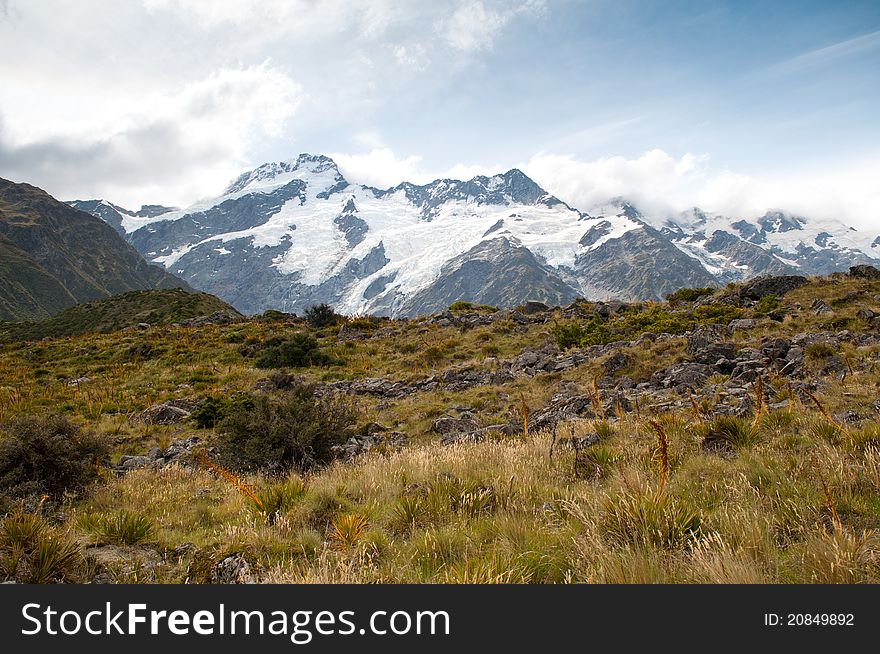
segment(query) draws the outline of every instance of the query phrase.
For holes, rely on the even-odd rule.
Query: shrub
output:
[[[197,427],[204,429],[214,428],[229,412],[236,410],[245,410],[253,407],[253,399],[248,395],[236,395],[229,397],[207,396],[190,415]]]
[[[719,304],[708,304],[695,308],[693,312],[694,320],[698,323],[727,324],[732,320],[740,318],[744,315],[743,309],[729,305]]]
[[[80,491],[98,477],[99,463],[110,454],[107,445],[93,433],[84,432],[67,418],[55,415],[41,417],[26,417],[14,419],[4,426],[0,440],[0,493],[8,499],[14,499],[43,494],[56,498],[67,492]]]
[[[272,309],[268,309],[259,316],[261,320],[269,322],[276,322],[296,319],[296,314],[292,314]]]
[[[833,347],[826,343],[818,342],[819,343],[814,343],[807,346],[804,351],[806,356],[810,359],[815,360],[823,360],[830,356],[834,355],[836,352]]]
[[[453,302],[449,307],[449,311],[463,311],[472,310],[474,307],[473,303],[466,301],[460,301]]]
[[[701,534],[701,519],[698,511],[678,503],[667,495],[662,496],[656,500],[646,494],[625,493],[617,496],[608,497],[604,502],[601,520],[601,526],[605,534],[612,543],[620,545],[641,546],[663,549],[677,549],[687,545]]]
[[[764,296],[757,301],[753,308],[753,310],[756,314],[765,315],[776,311],[780,306],[779,298],[776,295],[770,294]]]
[[[654,306],[645,311],[627,316],[623,326],[623,331],[633,335],[647,332],[656,333],[682,334],[690,329],[691,323],[685,315],[670,312],[665,306]]]
[[[353,513],[337,515],[332,522],[332,529],[330,535],[330,539],[331,545],[334,549],[343,550],[355,545],[361,540],[368,526],[366,518],[359,514]]]
[[[22,583],[45,583],[69,581],[81,581],[82,559],[80,547],[64,533],[49,526],[41,516],[27,513],[18,510],[4,517],[0,525],[0,577],[5,581],[16,581]]]
[[[736,448],[740,448],[752,446],[759,442],[760,438],[760,432],[749,420],[734,416],[718,415],[713,418],[708,427],[708,432],[722,438]]]
[[[299,384],[282,396],[275,398],[260,396],[253,398],[253,407],[249,409],[238,408],[229,412],[217,427],[221,433],[218,445],[221,461],[230,469],[243,472],[260,471],[277,474],[293,469],[306,470],[325,464],[334,458],[333,446],[341,444],[350,436],[356,417],[353,407],[341,397],[314,397],[314,386]]]
[[[576,323],[556,323],[551,330],[559,348],[563,350],[586,345],[606,344],[613,340],[608,324],[599,317],[595,317],[583,325]]]
[[[444,346],[433,345],[426,347],[422,355],[427,365],[435,366],[441,363],[446,358],[446,350]]]
[[[305,312],[304,317],[309,325],[317,329],[337,324],[343,317],[335,312],[331,306],[325,303],[322,303],[308,308]]]
[[[317,341],[314,337],[304,333],[297,333],[286,339],[272,339],[260,349],[254,365],[258,368],[264,368],[305,367],[330,365],[339,363],[339,360],[321,350]]]
[[[672,293],[666,294],[665,298],[672,303],[677,303],[692,302],[700,298],[714,293],[716,289],[709,287],[702,288],[682,288]]]
[[[127,511],[122,511],[114,515],[102,517],[98,526],[98,534],[107,543],[127,545],[137,545],[147,540],[154,532],[155,527],[151,519],[147,516]]]
[[[306,494],[306,484],[301,478],[295,477],[288,480],[267,484],[256,492],[257,497],[260,501],[262,508],[255,504],[251,506],[265,518],[269,524],[274,524],[278,518],[292,509]]]

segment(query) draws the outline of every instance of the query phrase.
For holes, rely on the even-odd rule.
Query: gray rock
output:
[[[870,265],[857,265],[849,267],[849,276],[857,278],[876,280],[880,279],[880,269]]]
[[[533,315],[550,311],[550,307],[543,302],[531,300],[524,302],[523,309],[523,314],[528,315]]]
[[[128,471],[137,469],[150,467],[154,462],[147,456],[137,456],[123,455],[119,460],[117,467],[123,470]]]
[[[186,420],[191,414],[191,412],[182,408],[166,403],[162,403],[151,406],[136,416],[135,420],[145,424],[160,425],[169,425],[178,424]]]
[[[771,276],[759,277],[745,283],[739,290],[738,294],[741,299],[757,301],[768,295],[773,295],[781,297],[793,290],[799,288],[808,282],[806,277],[794,275],[784,275],[780,276]]]
[[[436,419],[429,430],[433,433],[444,435],[454,433],[470,433],[479,429],[479,425],[473,417],[467,416],[457,418],[447,415]]]
[[[603,364],[603,369],[606,375],[610,375],[626,367],[629,363],[629,359],[623,352],[614,352]]]
[[[241,553],[236,553],[226,557],[214,565],[211,571],[211,583],[216,584],[248,584],[255,583],[255,578],[251,571],[250,565]]]
[[[661,383],[665,388],[676,387],[687,387],[698,388],[704,385],[706,381],[713,372],[712,367],[706,364],[687,362],[671,365],[667,370],[661,373]]]
[[[810,308],[813,310],[816,315],[834,313],[833,309],[826,302],[821,299],[817,298],[812,303]]]

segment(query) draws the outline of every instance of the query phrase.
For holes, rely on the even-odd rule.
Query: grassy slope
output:
[[[112,332],[145,323],[155,326],[166,325],[192,318],[209,315],[219,311],[235,311],[221,300],[209,294],[188,292],[181,289],[132,291],[108,298],[74,306],[50,318],[38,322],[0,323],[0,340],[37,340],[48,337],[61,337],[74,336],[95,332]]]
[[[167,288],[188,288],[187,284],[156,266],[148,264],[114,229],[99,219],[55,199],[40,189],[26,184],[16,184],[0,178],[0,257],[6,262],[0,265],[0,320],[29,320],[45,318],[78,302],[85,302],[136,289]],[[8,261],[12,255],[16,262]]]
[[[533,412],[546,404],[564,381],[586,392],[601,369],[601,358],[563,373],[518,379],[506,385],[424,393],[393,401],[357,398],[363,417],[408,432],[412,447],[334,465],[303,480],[295,476],[281,481],[301,496],[271,525],[236,488],[204,471],[139,471],[109,482],[68,508],[67,527],[85,543],[93,539],[94,516],[126,510],[148,517],[157,527],[152,544],[140,549],[160,552],[161,563],[145,571],[123,557],[110,566],[114,579],[131,581],[199,579],[198,567],[231,551],[243,551],[264,581],[601,582],[879,582],[877,530],[880,526],[880,430],[873,405],[880,385],[880,347],[842,347],[855,372],[843,381],[819,375],[821,361],[807,361],[824,409],[833,414],[852,409],[867,419],[842,431],[831,425],[811,403],[798,403],[759,419],[755,439],[727,459],[700,450],[705,427],[684,398],[681,408],[655,413],[648,408],[609,419],[610,434],[591,450],[589,465],[576,467],[572,451],[560,449],[549,459],[552,436],[546,432],[442,448],[428,431],[432,419],[457,406],[473,409],[484,424],[517,419],[521,396]],[[252,321],[231,325],[89,335],[0,348],[0,417],[51,410],[68,413],[114,440],[118,453],[142,453],[155,444],[192,433],[212,437],[189,426],[159,427],[131,423],[126,416],[158,401],[251,390],[265,374],[238,353],[240,345],[303,329],[300,323]],[[333,327],[316,333],[325,347],[348,362],[343,366],[297,371],[317,381],[374,376],[405,380],[424,376],[458,363],[491,370],[495,357],[507,358],[549,339],[552,324],[532,323],[521,333],[511,324],[499,323],[462,332],[418,320],[388,323],[374,339],[340,343]],[[855,314],[863,306],[877,310],[880,283],[840,277],[818,279],[784,298],[785,322],[760,319],[757,329],[736,334],[739,346],[758,344],[763,337],[809,332],[869,329]],[[683,338],[628,349],[631,360],[624,372],[638,380],[685,357]],[[656,419],[669,439],[669,468],[660,509],[653,499],[659,483],[656,433],[647,420]],[[330,524],[351,512],[365,517],[368,527],[348,546],[332,540]],[[694,514],[702,521],[699,539],[689,541],[678,533]],[[808,307],[817,296],[835,307],[835,314],[815,315]],[[572,424],[574,436],[591,432],[595,424],[583,419]],[[172,554],[183,543],[195,543],[198,556]],[[772,402],[788,398],[784,384],[770,389]],[[247,480],[261,493],[272,483],[256,477]],[[65,379],[88,377],[92,382],[70,387]],[[440,360],[423,356],[429,346],[439,347]]]

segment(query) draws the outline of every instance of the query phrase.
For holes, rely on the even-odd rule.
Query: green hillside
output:
[[[155,288],[190,288],[185,282],[148,263],[111,227],[98,218],[62,203],[36,187],[0,179],[0,320],[37,320],[48,317],[79,302],[86,302],[133,290],[143,290]]]
[[[206,293],[190,292],[180,289],[162,289],[160,290],[132,291],[101,300],[76,305],[45,320],[32,322],[0,322],[0,340],[37,340],[48,337],[59,337],[74,336],[94,332],[103,333],[117,331],[144,323],[152,326],[167,325],[220,312],[226,312],[230,315],[241,315],[231,307],[219,299]]]

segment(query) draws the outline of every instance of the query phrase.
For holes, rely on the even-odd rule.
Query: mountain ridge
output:
[[[822,274],[880,260],[880,236],[870,245],[870,235],[857,239],[844,226],[777,211],[756,218],[728,217],[695,209],[675,215],[646,213],[620,197],[583,212],[551,194],[517,168],[493,176],[479,175],[467,180],[439,179],[420,185],[405,181],[386,189],[350,183],[330,157],[303,153],[294,159],[264,164],[235,178],[220,196],[185,209],[98,216],[113,222],[145,257],[186,279],[192,286],[217,295],[248,314],[270,309],[298,311],[324,301],[344,312],[402,316],[416,310],[441,310],[454,287],[467,295],[456,299],[508,306],[532,299],[568,298],[571,293],[593,299],[654,300],[685,286],[717,286],[763,274]],[[517,257],[525,247],[535,260],[486,257],[485,242],[505,239],[507,256]],[[470,280],[463,278],[462,269],[474,271]],[[478,281],[496,292],[483,292]]]
[[[0,179],[0,306],[0,320],[37,320],[45,318],[73,305],[131,290],[180,287],[190,289],[186,282],[176,278],[158,266],[151,265],[105,221],[61,202],[35,186]]]

